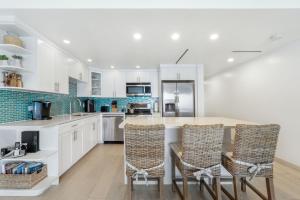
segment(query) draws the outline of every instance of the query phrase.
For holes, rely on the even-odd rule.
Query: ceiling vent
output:
[[[232,53],[262,53],[262,51],[260,50],[236,50],[232,51]]]

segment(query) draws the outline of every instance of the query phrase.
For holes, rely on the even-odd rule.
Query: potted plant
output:
[[[8,65],[8,62],[9,58],[5,55],[0,55],[0,66],[7,65]]]
[[[22,56],[14,55],[13,54],[12,59],[13,57],[11,65],[13,65],[17,67],[23,67],[23,62],[22,64],[23,58]]]

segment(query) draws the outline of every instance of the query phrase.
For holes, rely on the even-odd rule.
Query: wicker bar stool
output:
[[[241,196],[241,192],[246,192],[246,188],[247,186],[255,192],[259,196],[265,200],[274,200],[275,198],[273,179],[273,163],[276,149],[280,126],[275,124],[269,125],[236,125],[236,133],[233,152],[224,154],[222,157],[222,163],[225,168],[230,172],[233,177],[233,183],[234,195],[232,196],[226,189],[222,187],[222,190],[230,199],[235,200],[243,199]],[[267,193],[267,197],[263,194],[248,181],[247,176],[251,180],[255,177],[263,177],[266,179]]]
[[[212,197],[217,200],[221,200],[221,191],[220,178],[221,164],[222,146],[224,131],[223,125],[184,125],[183,128],[182,138],[180,144],[171,144],[172,170],[172,187],[173,191],[176,189],[182,199],[186,200],[189,198],[188,185],[188,181],[192,179],[200,181],[201,189],[202,189],[203,184]],[[180,172],[182,176],[182,180],[176,178],[175,173],[175,167],[177,167]],[[211,188],[205,181],[204,181],[204,176],[212,179],[213,184]],[[183,181],[183,192],[182,194],[177,184],[177,181]]]
[[[137,125],[125,124],[125,143],[126,165],[126,175],[128,179],[128,199],[132,199],[133,181],[134,179],[138,180],[140,176],[147,184],[148,179],[157,179],[160,193],[160,200],[164,199],[164,185],[163,180],[165,171],[164,170],[164,151],[165,125]]]

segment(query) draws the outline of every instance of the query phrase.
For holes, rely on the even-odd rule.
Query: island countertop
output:
[[[203,125],[218,124],[222,124],[226,127],[234,127],[238,124],[242,124],[257,125],[257,123],[243,120],[229,118],[219,117],[161,117],[143,116],[140,116],[136,117],[129,117],[124,120],[119,126],[119,128],[124,128],[125,124],[145,125],[158,124],[164,124],[166,128],[179,128],[183,126],[184,124]]]

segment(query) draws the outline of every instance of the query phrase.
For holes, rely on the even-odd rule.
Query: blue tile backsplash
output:
[[[52,116],[65,114],[69,114],[70,110],[70,101],[72,104],[72,112],[80,112],[79,103],[76,99],[77,93],[77,80],[70,78],[69,81],[69,95],[62,94],[58,94],[42,92],[32,92],[16,90],[6,89],[0,89],[0,123],[4,123],[23,120],[27,120],[32,118],[32,115],[30,111],[28,111],[28,106],[32,105],[32,101],[37,100],[46,100],[52,102],[51,111]],[[95,100],[96,104],[96,111],[100,111],[100,106],[107,104],[111,104],[112,100],[117,100],[118,108],[126,107],[127,103],[131,103],[146,102],[153,104],[153,102],[157,100],[157,98],[145,97],[130,97],[128,98],[90,98]],[[83,100],[88,99],[84,97],[80,99]]]

